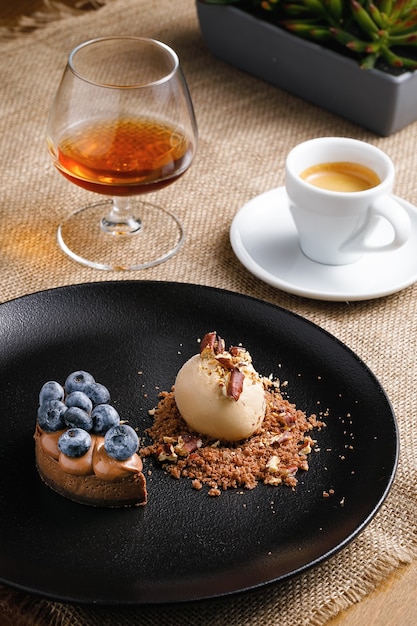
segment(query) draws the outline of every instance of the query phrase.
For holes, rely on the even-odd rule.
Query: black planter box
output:
[[[197,12],[204,41],[214,56],[236,67],[325,109],[339,115],[380,135],[387,136],[417,120],[417,72],[408,72],[395,76],[376,69],[368,70],[360,69],[358,62],[317,44],[297,37],[236,7],[205,4],[197,0]]]

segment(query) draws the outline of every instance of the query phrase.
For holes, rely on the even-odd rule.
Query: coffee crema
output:
[[[381,180],[373,170],[361,164],[353,162],[330,162],[328,163],[322,163],[311,166],[301,173],[300,177],[311,185],[324,189],[341,192],[355,192],[370,189],[380,184]]]

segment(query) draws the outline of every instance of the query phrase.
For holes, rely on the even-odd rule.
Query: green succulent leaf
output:
[[[385,13],[379,10],[377,6],[371,3],[369,7],[369,12],[371,17],[376,25],[381,29],[385,29],[389,27],[390,23],[389,16]]]
[[[393,1],[391,0],[381,0],[380,5],[380,12],[386,15],[390,15],[392,10],[393,5]]]
[[[401,36],[398,36],[392,35],[389,37],[389,41],[391,45],[400,46],[417,45],[417,32],[412,33]]]
[[[362,59],[360,63],[360,67],[363,69],[373,69],[379,57],[378,53],[374,54],[372,54],[368,55]]]
[[[352,8],[352,14],[354,18],[363,31],[369,35],[373,36],[378,34],[378,26],[374,21],[371,16],[362,6],[357,0],[350,0]]]
[[[342,0],[324,0],[324,4],[326,7],[328,12],[332,17],[337,24],[342,18],[343,12],[343,4]]]

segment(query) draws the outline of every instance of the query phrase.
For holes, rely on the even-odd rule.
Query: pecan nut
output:
[[[206,349],[208,349],[216,354],[219,354],[225,351],[225,343],[223,339],[214,331],[209,333],[206,333],[201,341],[200,348],[200,354]]]
[[[243,386],[245,375],[239,369],[235,367],[230,373],[229,380],[227,386],[226,393],[227,391],[227,396],[232,398],[237,402],[243,390]]]

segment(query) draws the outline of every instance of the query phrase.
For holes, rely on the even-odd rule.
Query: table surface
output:
[[[369,626],[393,626],[399,624],[406,626],[417,624],[417,604],[415,600],[413,590],[417,588],[417,561],[398,570],[361,601],[350,608],[341,612],[338,616],[329,622],[329,626],[352,626],[362,624]],[[11,23],[22,15],[28,15],[34,10],[42,8],[42,0],[14,0],[13,3],[2,4],[0,11],[0,24]],[[89,2],[81,3],[77,0],[61,0],[66,7],[80,7],[80,3],[86,9],[94,9],[101,3],[97,2]]]
[[[400,624],[404,626],[411,626],[417,623],[417,607],[412,590],[417,587],[417,561],[393,574],[373,592],[360,602],[349,609],[341,612],[337,617],[328,622],[329,626],[357,626],[361,625],[372,626],[396,626]]]

